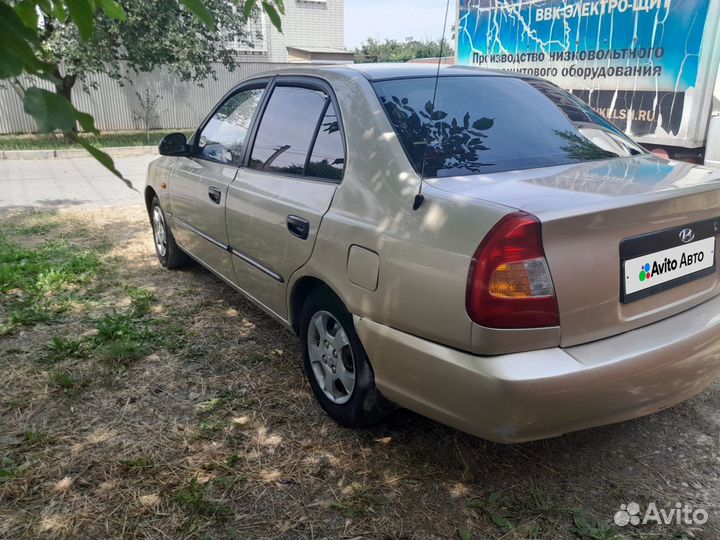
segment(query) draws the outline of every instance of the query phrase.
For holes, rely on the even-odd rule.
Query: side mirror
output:
[[[159,154],[166,156],[186,156],[190,154],[190,149],[188,146],[186,136],[182,133],[172,133],[165,136],[161,141],[159,145]]]

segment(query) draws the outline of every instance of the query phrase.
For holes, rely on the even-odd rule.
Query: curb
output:
[[[0,160],[42,160],[53,159],[88,158],[92,157],[83,149],[69,149],[67,150],[14,150],[0,151]],[[159,154],[157,146],[130,146],[126,147],[109,147],[100,149],[114,158]]]

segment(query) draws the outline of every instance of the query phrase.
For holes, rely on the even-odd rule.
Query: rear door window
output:
[[[325,107],[326,97],[323,92],[306,88],[277,86],[273,91],[260,123],[249,163],[250,167],[261,170],[302,175],[318,122]]]
[[[337,179],[341,177],[344,164],[344,150],[337,116],[328,95],[320,90],[302,87],[286,86],[278,86],[273,90],[258,128],[249,163],[250,167],[260,170],[279,173]]]
[[[344,146],[338,118],[332,103],[330,102],[320,125],[312,153],[307,166],[306,174],[313,177],[340,180],[343,174],[344,166]]]

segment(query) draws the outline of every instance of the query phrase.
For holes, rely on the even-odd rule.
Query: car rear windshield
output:
[[[630,156],[644,151],[608,122],[574,96],[545,81],[496,76],[441,76],[437,81],[432,77],[387,80],[374,83],[375,90],[408,157],[417,172],[427,178],[479,174],[557,165]]]

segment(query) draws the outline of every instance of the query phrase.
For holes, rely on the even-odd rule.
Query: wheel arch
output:
[[[297,279],[292,286],[289,305],[289,320],[292,330],[296,335],[300,335],[299,323],[303,306],[310,295],[319,288],[324,288],[332,292],[345,306],[345,303],[340,295],[325,281],[315,276],[307,275]]]
[[[146,186],[144,193],[144,197],[147,211],[150,216],[152,201],[154,197],[157,197],[157,193],[152,186]]]

